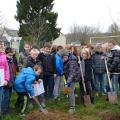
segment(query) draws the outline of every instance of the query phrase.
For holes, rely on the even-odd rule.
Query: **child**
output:
[[[6,114],[10,114],[10,99],[12,91],[13,82],[15,78],[15,75],[13,67],[14,67],[13,58],[13,53],[12,48],[8,47],[5,49],[5,52],[6,54],[9,67],[10,80],[7,85],[7,86],[4,87],[4,91],[3,104],[3,113]]]
[[[23,100],[22,103],[21,109],[20,111],[22,116],[24,116],[25,111],[26,112],[28,101],[29,95],[32,97],[30,98],[34,100],[35,96],[34,98],[34,92],[32,84],[35,82],[36,78],[36,76],[39,76],[42,72],[42,68],[40,66],[36,65],[35,65],[33,69],[31,67],[23,68],[19,75],[16,77],[14,84],[14,88],[18,95],[19,96],[21,96]]]
[[[3,84],[0,84],[0,115],[0,120],[2,120],[2,112],[1,114],[2,110],[1,112],[2,105],[2,101],[3,91],[3,86],[6,86],[8,84],[10,76],[9,75],[9,68],[6,56],[4,52],[4,47],[2,46],[2,42],[0,42],[0,70],[4,70],[4,74],[3,78],[4,76],[4,80],[5,81],[0,81],[0,83],[2,82]],[[1,77],[1,76],[0,75],[0,77]]]
[[[57,52],[55,56],[56,64],[56,75],[54,83],[55,83],[54,88],[54,99],[57,100],[59,99],[60,95],[61,83],[63,72],[63,62],[62,58],[60,54],[60,50],[64,47],[61,46],[58,46],[57,48]]]
[[[27,62],[27,58],[29,57],[30,53],[31,46],[29,42],[28,44],[27,41],[24,46],[24,52],[21,52],[20,55],[19,60],[19,64],[20,68],[21,68],[25,67]]]
[[[49,43],[45,43],[44,48],[44,53],[40,53],[38,57],[41,62],[42,62],[43,72],[43,80],[45,92],[45,97],[47,97],[51,99],[52,97],[53,99],[53,91],[54,85],[53,87],[54,83],[54,75],[56,71],[55,70],[55,59],[53,55],[51,55],[51,45]]]
[[[17,74],[18,71],[19,73],[18,61],[16,55],[16,51],[13,47],[12,52],[13,50],[13,57],[14,69],[15,74]]]
[[[82,59],[80,64],[84,64],[81,66],[85,68],[82,68],[83,70],[84,81],[86,89],[87,96],[88,95],[90,95],[91,102],[93,103],[92,90],[91,86],[92,74],[92,61],[89,49],[85,48],[81,51],[81,55]],[[84,100],[83,97],[85,93],[84,92],[83,84],[81,80],[80,84],[81,98],[81,103],[84,104]]]
[[[103,58],[105,57],[105,53],[104,55],[102,47],[101,45],[97,45],[96,48],[96,50],[92,57],[92,63],[94,75],[95,81],[96,94],[98,97],[99,93],[98,95],[99,91],[101,95],[104,95],[104,82],[106,70],[105,66],[105,62]],[[99,84],[100,82],[100,86]]]
[[[30,51],[30,56],[28,58],[26,67],[29,67],[34,68],[35,65],[37,65],[41,66],[41,62],[38,58],[39,50],[36,48],[32,48]],[[44,94],[40,94],[42,95],[38,96],[40,100],[42,107],[46,108],[44,107],[46,107],[45,102]],[[44,75],[41,75],[37,77],[36,80],[40,80],[40,78],[42,82],[43,76]]]
[[[30,54],[28,58],[26,63],[26,67],[31,67],[32,68],[36,65],[40,65],[41,67],[41,61],[38,59],[39,51],[37,48],[33,48],[30,50]]]
[[[71,88],[71,91],[69,95],[69,103],[70,107],[68,112],[71,114],[73,114],[75,111],[75,93],[74,95],[75,86],[76,82],[79,82],[81,77],[80,69],[78,65],[78,62],[75,56],[72,55],[70,59],[69,60],[69,55],[67,50],[66,49],[62,49],[60,52],[60,53],[62,57],[64,63],[65,61],[64,67],[64,71],[66,74],[67,78],[67,82],[65,86],[67,88]]]

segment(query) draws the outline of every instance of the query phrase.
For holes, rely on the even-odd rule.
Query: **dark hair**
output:
[[[40,65],[36,65],[32,68],[36,71],[40,69],[41,69],[42,72],[42,67]]]
[[[116,44],[115,40],[111,40],[107,43],[112,43],[113,45],[117,45]]]
[[[13,52],[12,48],[8,47],[5,49],[5,53],[7,54],[10,53],[14,53]]]
[[[75,46],[71,46],[71,51],[73,47],[73,53],[72,54],[77,57],[78,55],[77,47]]]
[[[61,50],[62,49],[64,48],[61,46],[57,46],[57,51]]]
[[[55,45],[53,45],[51,49],[51,53],[56,53],[57,46]]]
[[[46,47],[51,48],[51,44],[49,43],[45,43],[44,45],[44,49]]]
[[[31,45],[31,43],[27,41],[23,44],[26,45],[32,46]]]

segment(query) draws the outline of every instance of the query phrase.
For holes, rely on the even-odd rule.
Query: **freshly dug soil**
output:
[[[110,113],[106,112],[102,112],[98,114],[100,115],[98,116],[102,119],[100,120],[120,120],[120,113]]]
[[[37,110],[33,111],[34,112],[28,114],[25,118],[24,120],[80,120],[80,117],[76,115],[72,115],[62,112],[55,110],[48,110],[48,114],[46,115],[39,111],[40,110]]]

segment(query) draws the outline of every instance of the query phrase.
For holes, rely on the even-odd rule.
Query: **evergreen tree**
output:
[[[33,42],[34,43],[39,44],[41,41],[44,42],[53,40],[58,37],[60,32],[60,28],[57,28],[56,19],[57,21],[58,14],[52,11],[54,3],[53,4],[54,0],[18,0],[17,3],[17,15],[15,17],[17,21],[19,21],[20,24],[19,35],[23,37],[25,36],[29,36]]]

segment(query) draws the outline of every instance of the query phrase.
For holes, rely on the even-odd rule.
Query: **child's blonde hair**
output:
[[[91,56],[91,51],[87,48],[83,48],[81,51],[81,55],[84,53],[88,54],[87,55],[88,60]]]
[[[34,48],[32,48],[30,52],[30,54],[39,54],[40,53],[38,49]]]

